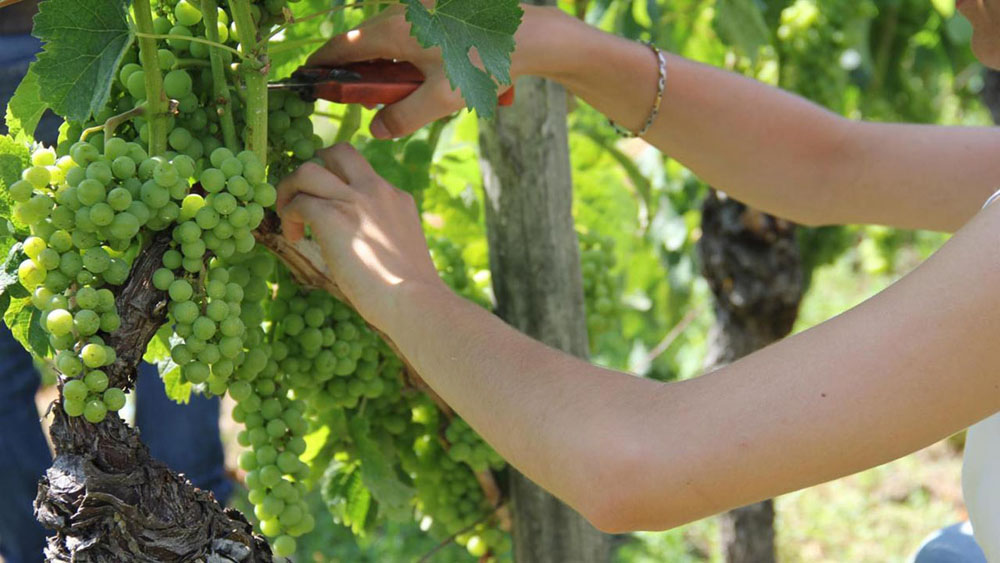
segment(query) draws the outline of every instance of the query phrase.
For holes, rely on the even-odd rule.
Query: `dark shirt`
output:
[[[30,33],[32,28],[32,19],[38,9],[39,0],[23,0],[0,10],[0,35],[20,35]]]

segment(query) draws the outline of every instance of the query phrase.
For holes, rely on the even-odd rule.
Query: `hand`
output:
[[[356,29],[333,38],[308,59],[307,65],[339,65],[376,59],[400,60],[410,62],[420,69],[425,76],[425,83],[408,97],[379,111],[371,123],[371,133],[375,138],[384,139],[405,136],[432,122],[464,108],[465,104],[460,94],[452,89],[446,76],[440,48],[424,49],[410,33],[410,24],[405,19],[405,8],[401,6],[392,6],[366,22]]]
[[[276,207],[282,218],[283,233],[293,241],[302,239],[306,224],[311,228],[313,236],[320,246],[331,274],[347,298],[368,321],[377,327],[384,327],[400,290],[412,285],[443,286],[429,255],[416,206],[411,195],[392,186],[377,174],[360,154],[348,144],[343,143],[317,152],[324,164],[307,163],[279,183]]]
[[[333,38],[310,57],[306,64],[332,66],[377,59],[385,59],[407,61],[418,67],[425,76],[425,83],[408,97],[379,111],[371,123],[371,134],[379,139],[397,138],[411,134],[427,124],[451,114],[465,107],[465,103],[459,92],[452,89],[445,72],[440,48],[424,49],[410,33],[410,25],[405,18],[405,7],[397,5],[390,7],[356,29]],[[516,35],[516,50],[512,58],[511,71],[512,83],[519,76],[527,74],[540,74],[555,63],[564,49],[554,47],[554,39],[566,35],[566,29],[553,27],[559,22],[574,21],[556,9],[522,6],[525,12],[522,24]]]

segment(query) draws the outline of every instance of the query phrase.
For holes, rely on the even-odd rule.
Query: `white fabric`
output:
[[[999,413],[969,428],[964,453],[962,476],[963,494],[976,539],[986,556],[987,560],[993,563],[1000,563],[1000,478],[1000,417]],[[1000,189],[985,202],[983,209],[1000,198]]]
[[[984,209],[989,205],[1000,198],[1000,190],[999,190],[993,194],[985,203],[983,206],[983,210]]]
[[[990,563],[1000,562],[1000,413],[999,413],[969,428],[966,440],[962,474],[963,494],[976,539]]]

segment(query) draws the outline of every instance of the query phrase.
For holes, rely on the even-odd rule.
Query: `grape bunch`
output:
[[[592,342],[598,339],[604,334],[617,332],[620,323],[621,307],[619,302],[622,286],[622,279],[616,272],[616,258],[614,252],[614,239],[592,232],[578,232],[587,317],[588,331]]]
[[[68,416],[83,416],[94,424],[103,420],[107,412],[120,410],[124,404],[124,391],[109,387],[105,368],[115,362],[116,352],[106,344],[103,336],[118,330],[121,322],[111,288],[122,285],[129,276],[132,261],[141,247],[140,229],[163,229],[172,211],[164,208],[169,199],[169,190],[152,177],[167,162],[161,158],[149,158],[141,145],[113,137],[101,149],[93,143],[78,142],[69,147],[68,154],[59,158],[54,150],[42,148],[32,154],[32,166],[23,171],[22,179],[11,186],[9,192],[15,202],[14,219],[30,227],[31,236],[22,243],[27,259],[19,265],[18,273],[21,284],[32,293],[32,304],[42,312],[41,324],[48,334],[56,366],[65,377],[63,388],[63,407]],[[143,196],[155,192],[156,198]]]
[[[455,417],[450,423],[445,433],[445,437],[449,444],[448,455],[452,460],[468,465],[473,471],[478,473],[487,471],[491,469],[498,470],[504,468],[505,462],[463,419]]]
[[[509,551],[511,542],[500,529],[492,507],[488,503],[471,467],[465,462],[456,460],[438,433],[440,412],[424,398],[415,400],[412,409],[412,421],[419,426],[409,449],[400,449],[402,468],[413,476],[418,514],[423,515],[421,527],[438,538],[455,536],[455,541],[464,546],[473,557],[482,557],[488,554],[501,555]],[[447,430],[457,439],[461,439],[461,423],[452,422]]]
[[[273,181],[283,177],[294,171],[302,163],[314,159],[317,150],[323,147],[323,140],[314,133],[313,121],[309,118],[315,110],[315,103],[305,101],[293,92],[278,90],[270,93],[268,99],[268,136],[270,171]]]
[[[781,86],[836,111],[843,109],[844,98],[843,93],[850,79],[850,72],[860,64],[860,46],[865,38],[870,19],[878,12],[870,1],[835,0],[821,3],[814,0],[797,0],[782,10],[777,35],[778,40],[777,47],[780,60]]]
[[[455,292],[469,300],[485,308],[490,308],[492,304],[489,297],[483,289],[473,281],[466,263],[458,246],[448,238],[440,236],[428,236],[427,242],[431,258],[442,280]]]

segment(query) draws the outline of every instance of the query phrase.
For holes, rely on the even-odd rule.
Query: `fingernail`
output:
[[[389,139],[391,135],[388,129],[380,117],[376,116],[371,123],[370,130],[373,136],[377,139]]]

